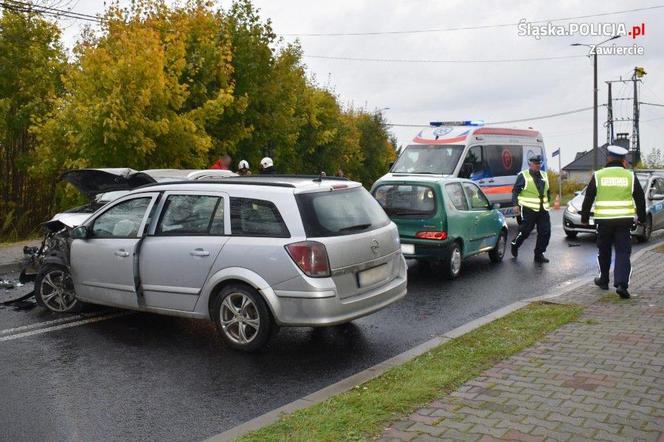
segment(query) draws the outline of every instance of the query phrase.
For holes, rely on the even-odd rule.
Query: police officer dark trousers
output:
[[[594,218],[597,228],[598,263],[600,274],[595,280],[595,284],[604,290],[608,290],[609,277],[612,258],[612,248],[615,249],[614,278],[614,287],[621,298],[630,298],[628,288],[631,271],[631,237],[630,232],[636,215],[639,223],[643,223],[646,217],[644,192],[636,176],[631,170],[625,169],[626,162],[624,158],[628,151],[620,146],[609,146],[608,163],[605,168],[595,172],[587,188],[581,212],[583,224],[588,224],[594,202]]]
[[[551,236],[551,226],[549,212],[549,204],[550,196],[548,178],[546,173],[540,170],[542,160],[541,156],[537,155],[529,159],[529,169],[521,172],[517,177],[513,190],[513,205],[518,206],[518,214],[522,219],[518,233],[512,242],[511,249],[512,255],[516,258],[518,254],[518,249],[528,237],[536,225],[537,227],[537,239],[534,254],[534,260],[539,263],[548,263],[549,261],[544,255]]]

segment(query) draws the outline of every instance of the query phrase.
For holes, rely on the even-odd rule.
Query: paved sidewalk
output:
[[[389,427],[380,440],[432,441],[437,440],[487,441],[505,440],[528,441],[580,441],[591,440],[614,441],[664,441],[664,253],[649,251],[635,263],[630,289],[636,296],[629,300],[621,300],[612,292],[601,291],[591,283],[553,299],[553,302],[582,304],[587,307],[579,321],[563,326],[540,343],[502,362],[461,386],[456,392],[445,396]]]

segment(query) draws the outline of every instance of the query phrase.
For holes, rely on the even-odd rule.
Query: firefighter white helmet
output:
[[[244,160],[241,160],[238,165],[238,169],[240,170],[249,169],[249,165],[248,161]]]
[[[260,162],[261,167],[264,169],[268,168],[273,166],[273,160],[269,157],[264,157]]]

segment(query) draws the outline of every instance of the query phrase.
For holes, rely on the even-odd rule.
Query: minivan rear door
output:
[[[391,281],[398,276],[401,255],[398,231],[377,201],[361,186],[331,191],[302,193],[296,196],[308,240],[317,241],[325,245],[333,278],[341,298],[355,296]]]
[[[139,269],[146,307],[189,312],[193,310],[213,264],[228,239],[226,228],[228,224],[227,194],[214,192],[208,193],[179,191],[165,193],[162,198],[159,217],[151,228],[150,234],[145,238],[141,248]]]

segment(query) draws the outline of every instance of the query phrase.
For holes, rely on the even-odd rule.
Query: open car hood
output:
[[[70,183],[82,193],[90,197],[94,197],[98,194],[114,191],[129,190],[148,184],[155,183],[155,179],[145,173],[136,171],[129,168],[111,168],[107,169],[78,169],[65,172],[61,177],[62,180]]]

